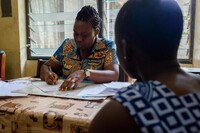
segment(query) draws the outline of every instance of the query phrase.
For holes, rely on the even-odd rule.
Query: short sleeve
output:
[[[67,41],[71,40],[69,38],[67,39],[65,39],[58,49],[56,51],[51,58],[54,62],[60,65],[62,65],[62,61],[64,56],[63,51],[64,47],[67,42]]]
[[[113,41],[109,40],[105,40],[106,48],[108,49],[106,55],[104,65],[105,66],[113,64],[118,64],[118,60],[116,52],[116,45]]]

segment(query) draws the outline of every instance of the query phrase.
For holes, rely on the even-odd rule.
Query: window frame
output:
[[[190,32],[189,36],[190,40],[189,45],[189,58],[187,59],[178,59],[181,64],[192,64],[193,62],[193,55],[194,41],[195,25],[195,20],[196,0],[190,0],[191,11],[190,20]],[[26,44],[27,50],[27,59],[30,60],[44,59],[46,60],[50,58],[50,56],[31,56],[32,49],[31,51],[30,46],[30,40],[29,35],[30,37],[29,24],[29,15],[28,17],[29,9],[29,0],[25,0],[26,12],[26,25],[27,41],[27,46]],[[102,18],[102,22],[101,25],[102,29],[100,30],[99,37],[104,37],[103,31],[104,25],[103,21],[104,17],[104,1],[106,0],[96,0],[97,4],[97,8],[100,16]]]
[[[194,40],[195,26],[195,19],[196,5],[196,0],[190,0],[191,10],[190,21],[191,19],[190,24],[190,40],[189,44],[190,46],[189,59],[178,59],[180,63],[185,64],[193,64],[193,54],[194,48],[193,50],[194,46]]]

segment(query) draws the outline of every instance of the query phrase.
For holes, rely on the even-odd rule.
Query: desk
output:
[[[99,110],[109,101],[107,99],[101,102],[87,101],[76,100],[70,99],[65,99],[50,97],[46,97],[29,95],[28,97],[2,99],[0,99],[0,133],[86,133],[88,129],[89,125],[91,121]]]
[[[189,73],[198,74],[200,74],[200,68],[196,68],[188,67],[182,67],[182,69]]]

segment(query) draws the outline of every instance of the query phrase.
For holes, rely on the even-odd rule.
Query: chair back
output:
[[[47,60],[43,59],[38,59],[37,66],[37,71],[36,78],[40,78],[40,70],[42,66]]]
[[[6,60],[6,53],[2,50],[0,50],[0,80],[5,80],[5,74]]]
[[[119,66],[119,76],[118,81],[121,82],[128,82],[128,76],[124,71],[120,65]]]

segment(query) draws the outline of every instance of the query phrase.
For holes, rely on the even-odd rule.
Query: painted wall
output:
[[[12,17],[2,17],[1,18],[2,14],[0,10],[0,49],[4,50],[6,53],[7,58],[6,61],[6,79],[19,78],[19,77],[28,76],[35,76],[36,74],[37,65],[37,61],[33,61],[27,60],[26,51],[26,35],[25,6],[25,0],[11,0],[12,10]],[[192,66],[196,67],[200,67],[200,15],[200,1],[196,0],[196,10],[195,31],[194,50],[193,54],[194,54],[193,64],[182,65],[191,67]]]
[[[6,78],[16,78],[21,76],[21,70],[20,65],[21,67],[20,54],[20,41],[19,28],[18,5],[18,1],[16,0],[12,0],[11,7],[12,5],[12,17],[2,17],[0,19],[0,49],[4,50],[6,53]],[[1,16],[2,16],[2,12],[1,11]]]
[[[23,0],[11,0],[12,14],[12,16],[10,17],[2,17],[2,13],[0,10],[0,49],[4,50],[6,53],[6,79],[18,78],[23,76],[24,74],[25,76],[25,64],[27,59],[26,50],[26,31],[25,5],[25,1]]]
[[[193,53],[194,51],[193,60],[193,67],[200,67],[200,0],[196,0],[196,13],[195,17],[196,15],[195,20],[195,30],[194,45],[195,43],[194,48]]]

